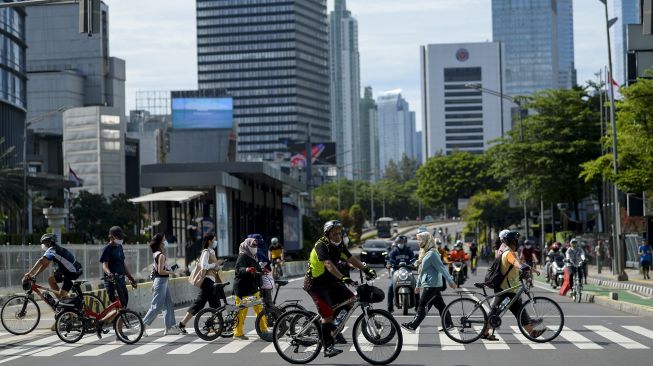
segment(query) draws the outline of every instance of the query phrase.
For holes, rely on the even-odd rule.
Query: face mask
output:
[[[525,245],[526,250],[527,249],[530,249],[531,247],[531,245]]]
[[[403,243],[399,243],[401,244],[398,244],[399,249],[404,249],[405,245]]]
[[[217,249],[218,245],[218,243],[217,239],[214,239],[212,243],[212,247],[214,250]]]
[[[337,246],[341,244],[342,242],[342,240],[336,242],[332,242],[333,244]]]
[[[254,256],[257,254],[257,248],[255,247],[250,247],[249,249],[251,254]]]
[[[114,243],[120,245],[122,245],[124,241],[125,240],[120,239],[122,240],[114,239]]]
[[[41,247],[43,251],[45,251],[49,248],[44,244],[42,242]]]

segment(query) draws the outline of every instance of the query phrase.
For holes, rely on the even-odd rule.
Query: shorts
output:
[[[82,273],[82,271],[75,273],[59,269],[55,269],[53,276],[58,284],[59,283],[63,282],[61,289],[64,291],[68,292],[72,289],[73,285],[73,281],[80,277]]]
[[[333,307],[346,301],[356,296],[342,283],[334,283],[334,285],[329,287],[315,286],[308,292],[315,304],[319,313],[322,318],[332,318],[334,311]]]
[[[650,270],[651,266],[651,262],[649,261],[641,261],[640,263],[643,271],[644,269],[645,271]]]

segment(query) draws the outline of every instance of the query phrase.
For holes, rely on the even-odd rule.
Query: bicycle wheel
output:
[[[369,363],[376,365],[385,365],[391,363],[397,358],[401,351],[403,343],[403,338],[398,323],[390,314],[385,311],[372,309],[367,312],[367,317],[363,312],[354,323],[353,332],[353,341],[355,349],[362,358]],[[385,343],[379,344],[381,339],[385,339]],[[393,338],[388,336],[394,334]]]
[[[564,315],[559,305],[554,301],[545,297],[534,297],[524,303],[519,313],[519,317],[518,326],[521,332],[525,337],[534,342],[541,343],[550,342],[558,336],[564,327]],[[529,332],[526,328],[530,328]]]
[[[305,364],[310,362],[318,356],[322,347],[321,334],[321,325],[317,320],[313,320],[316,316],[311,313],[303,311],[292,310],[282,314],[277,320],[273,330],[273,344],[278,354],[286,361],[293,364]]]
[[[302,306],[298,304],[292,303],[288,303],[290,304],[281,305],[279,308],[281,311],[285,313],[285,312],[297,310],[302,311],[306,311],[306,309]]]
[[[281,310],[275,307],[268,307],[270,308],[265,308],[257,315],[255,323],[255,329],[259,337],[263,340],[270,343],[273,339],[273,331],[274,325],[282,313]]]
[[[458,298],[447,305],[444,310],[442,316],[442,325],[445,332],[448,337],[456,342],[466,344],[471,343],[479,339],[485,332],[487,328],[488,315],[483,307],[478,302],[468,298]],[[447,319],[451,319],[451,324],[447,324]]]
[[[56,318],[55,325],[55,330],[58,337],[63,341],[67,343],[75,343],[83,337],[85,333],[84,316],[77,311],[72,309],[63,310]]]
[[[34,300],[24,295],[18,295],[12,297],[4,304],[0,313],[0,319],[3,326],[7,331],[15,335],[23,335],[29,333],[35,329],[39,323],[40,319],[40,308]]]
[[[118,339],[127,344],[133,344],[139,341],[143,334],[144,330],[144,324],[142,318],[135,312],[131,310],[123,309],[114,320],[113,325],[114,330]]]
[[[211,308],[205,308],[196,314],[194,322],[194,329],[199,338],[208,341],[212,341],[218,338],[221,334],[223,330],[223,320],[221,312],[217,309]]]
[[[88,293],[83,293],[83,299],[84,309],[100,314],[105,308],[105,304],[97,295]]]
[[[239,320],[237,315],[239,311],[237,311],[227,313],[224,317],[222,331],[220,335],[223,338],[231,338],[234,336],[234,332],[237,326],[238,326]]]

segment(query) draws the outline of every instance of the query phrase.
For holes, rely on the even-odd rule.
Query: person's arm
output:
[[[161,254],[158,256],[157,265],[157,271],[159,275],[167,275],[174,274],[174,272],[166,270],[165,268],[165,264],[166,260],[165,255]]]
[[[103,272],[106,274],[104,275],[111,276],[112,274],[112,273],[109,268],[108,262],[104,261],[106,262],[102,262],[102,264]]]
[[[348,262],[355,267],[361,270],[366,270],[367,268],[367,266],[356,257],[352,256],[348,259]]]
[[[207,250],[203,250],[200,259],[200,263],[201,267],[200,268],[204,270],[215,269],[216,267],[216,263],[209,263],[210,256],[210,252]]]
[[[30,271],[25,274],[25,277],[35,277],[42,272],[49,266],[50,262],[51,261],[44,257],[41,257],[35,264]]]
[[[446,279],[450,287],[455,288],[456,286],[454,282],[453,278],[449,273],[447,266],[441,261],[440,256],[435,253],[431,253],[427,261],[425,257],[424,266],[431,266]]]

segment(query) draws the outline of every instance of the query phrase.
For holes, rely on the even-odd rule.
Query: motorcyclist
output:
[[[537,257],[535,254],[535,248],[533,247],[533,243],[530,240],[526,239],[523,244],[520,254],[520,261],[523,263],[527,264],[531,267],[533,267],[535,262],[537,261]]]
[[[547,262],[545,268],[547,275],[547,283],[552,279],[552,269],[553,263],[558,262],[562,262],[564,259],[564,255],[560,251],[560,243],[554,242],[551,246],[551,248],[547,254],[548,261]]]
[[[463,274],[464,278],[467,278],[467,268],[466,261],[469,260],[469,255],[464,251],[463,246],[463,242],[458,239],[453,249],[449,254],[448,258],[450,263],[449,266],[449,271],[451,275],[453,271],[453,267],[451,263],[456,262],[463,262]]]
[[[395,241],[396,246],[392,249],[388,255],[386,266],[390,272],[390,281],[387,299],[388,311],[392,313],[394,309],[393,309],[394,291],[392,278],[392,274],[399,264],[403,262],[409,264],[413,262],[415,258],[413,251],[407,245],[407,236],[398,236]]]
[[[448,256],[447,251],[443,248],[442,241],[438,238],[436,238],[435,241],[438,253],[440,254],[441,259],[445,264],[448,263]]]
[[[578,244],[577,238],[570,241],[570,246],[567,250],[565,255],[570,272],[570,283],[573,284],[574,283],[575,267],[579,265],[578,270],[581,281],[580,282],[582,286],[583,271],[583,267],[582,265],[586,259],[584,251]]]

